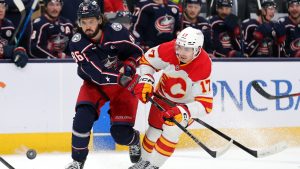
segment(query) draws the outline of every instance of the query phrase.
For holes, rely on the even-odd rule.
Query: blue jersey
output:
[[[73,26],[71,22],[67,19],[62,17],[58,17],[58,19],[54,21],[49,21],[46,16],[43,15],[33,21],[33,28],[31,36],[31,54],[33,57],[42,58],[58,58],[58,51],[51,48],[51,45],[58,45],[56,46],[62,45],[64,49],[63,48],[61,52],[63,52],[69,55],[69,50],[66,46],[68,45],[68,40],[70,40],[73,34]],[[63,38],[67,40],[63,42],[59,42],[63,40]]]
[[[217,15],[216,15],[214,16],[213,16],[209,19],[211,24],[212,34],[212,42],[214,46],[215,52],[215,56],[218,57],[228,57],[230,51],[231,52],[233,50],[237,51],[241,51],[241,49],[240,40],[236,37],[232,36],[232,32],[230,32],[227,28],[224,23],[224,19],[223,19]]]
[[[244,34],[245,48],[245,53],[250,57],[280,57],[285,56],[281,45],[276,43],[274,37],[270,36],[264,35],[264,39],[259,42],[255,39],[253,35],[257,28],[260,24],[256,19],[247,19],[243,21],[242,25]]]
[[[111,23],[105,23],[102,28],[102,34],[100,40],[97,42],[91,41],[85,34],[80,31],[73,36],[69,46],[72,56],[78,65],[78,75],[83,79],[94,83],[99,85],[116,84],[120,69],[123,65],[123,61],[130,58],[137,60],[144,54],[141,48],[135,44],[135,40],[128,30],[118,23]]]
[[[198,15],[196,23],[192,23],[186,20],[184,16],[183,21],[183,29],[187,27],[192,27],[198,29],[202,31],[204,35],[204,44],[203,48],[209,53],[213,53],[212,46],[212,40],[211,36],[212,32],[211,31],[211,27],[208,21],[204,18]]]
[[[138,37],[141,42],[141,45],[149,47],[153,47],[165,42],[173,40],[176,36],[177,31],[179,31],[180,27],[179,14],[179,10],[177,5],[169,1],[165,4],[159,4],[155,3],[151,0],[146,0],[138,3],[135,9],[133,20],[133,25],[131,28],[135,36]]]
[[[296,57],[296,53],[298,58],[299,57],[300,47],[300,25],[295,23],[287,16],[279,19],[279,23],[280,23],[285,26],[286,34],[286,39],[284,49],[285,47],[285,51],[288,57]],[[297,53],[298,51],[298,55]]]
[[[4,56],[4,46],[8,45],[10,44],[8,44],[12,37],[15,30],[15,28],[12,22],[9,20],[5,18],[4,19],[0,21],[1,22],[0,27],[0,59],[3,58],[10,57],[8,56]]]

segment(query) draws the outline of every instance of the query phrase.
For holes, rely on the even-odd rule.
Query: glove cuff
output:
[[[141,76],[139,80],[139,83],[143,83],[152,84],[150,85],[154,86],[155,81],[153,76],[150,74],[146,74],[142,76]]]

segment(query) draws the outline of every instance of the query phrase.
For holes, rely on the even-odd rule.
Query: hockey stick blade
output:
[[[286,142],[280,142],[276,144],[267,148],[260,150],[258,150],[256,156],[259,158],[265,157],[271,155],[278,153],[288,148],[288,146]]]
[[[0,156],[0,161],[9,169],[16,169],[12,166],[5,160],[1,157]]]
[[[271,155],[277,153],[281,152],[282,151],[287,148],[287,144],[285,142],[281,142],[268,148],[260,150],[253,150],[245,146],[233,139],[227,135],[225,134],[213,127],[208,124],[200,119],[196,118],[194,118],[195,121],[209,129],[217,134],[227,140],[233,140],[233,144],[245,151],[251,155],[257,158],[259,158]]]
[[[277,96],[271,95],[264,90],[259,84],[257,81],[253,81],[252,84],[253,88],[261,95],[266,98],[270,100],[285,98],[297,96],[300,96],[300,93],[297,93],[285,95],[281,95]]]

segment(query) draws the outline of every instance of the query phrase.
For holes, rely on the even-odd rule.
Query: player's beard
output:
[[[94,38],[99,32],[100,31],[100,27],[98,26],[95,31],[94,33],[87,33],[87,32],[92,30],[90,29],[85,30],[85,32],[84,32],[86,35],[87,36],[90,38]]]

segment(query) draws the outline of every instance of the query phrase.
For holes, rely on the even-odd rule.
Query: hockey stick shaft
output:
[[[26,12],[24,4],[23,4],[22,0],[13,0],[14,3],[18,9],[21,15],[21,17],[18,25],[14,32],[14,33],[9,43],[9,44],[13,44],[11,43],[15,42],[15,40],[17,33],[18,33],[21,26],[25,18],[26,14]]]
[[[16,169],[11,165],[5,160],[1,157],[0,156],[0,161],[9,169]]]
[[[27,16],[22,29],[20,33],[18,38],[17,39],[16,45],[17,47],[19,43],[23,36],[29,22],[30,20],[31,22],[31,17],[36,7],[38,2],[40,1],[38,0],[34,0],[34,1],[31,7],[29,14]]]
[[[258,81],[253,81],[252,83],[252,87],[261,95],[266,98],[270,100],[278,99],[287,98],[291,97],[300,96],[300,93],[289,94],[285,95],[280,95],[278,96],[272,95],[268,93],[260,86]]]
[[[186,134],[196,143],[201,147],[210,155],[215,158],[220,156],[226,152],[230,147],[230,146],[232,143],[232,141],[221,151],[220,152],[214,151],[210,149],[199,140],[184,127],[174,119],[168,119],[172,122],[178,127]],[[148,100],[156,107],[161,111],[165,111],[165,109],[150,97],[147,97]]]
[[[287,148],[287,144],[284,142],[279,143],[266,149],[258,151],[257,150],[253,150],[243,145],[217,129],[208,124],[200,119],[196,118],[193,118],[194,120],[205,127],[214,132],[225,139],[229,141],[233,141],[233,144],[245,151],[251,155],[257,158],[259,157],[263,157],[277,153]],[[177,105],[176,104],[155,93],[154,92],[154,96],[160,99],[169,105],[173,107]]]

